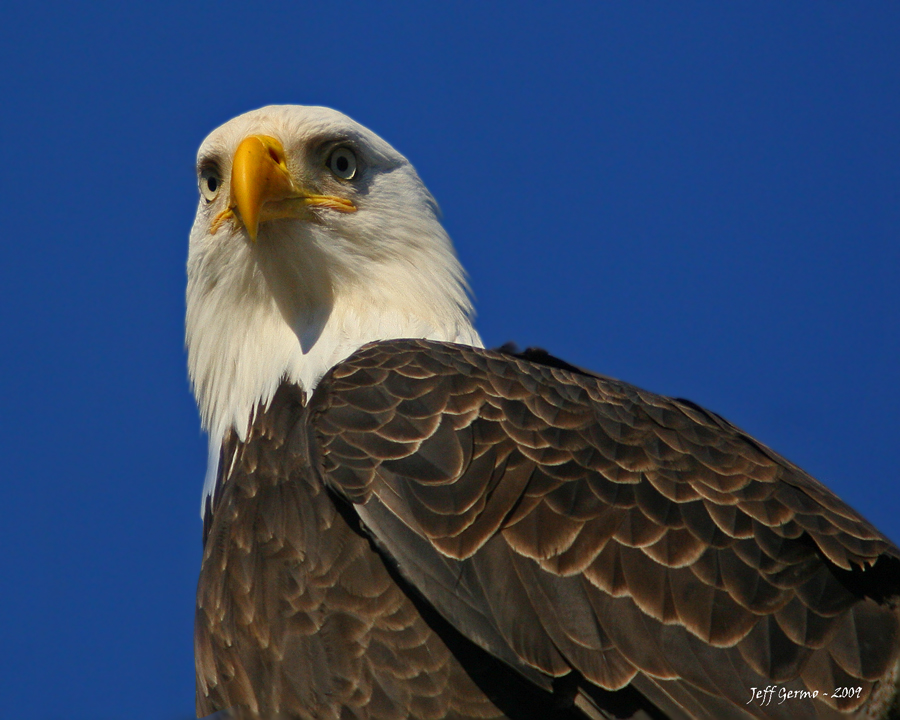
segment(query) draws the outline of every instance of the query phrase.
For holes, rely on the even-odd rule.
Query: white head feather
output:
[[[331,367],[369,341],[397,338],[422,338],[482,345],[472,323],[473,312],[464,275],[449,238],[440,223],[437,204],[408,161],[381,138],[337,111],[319,107],[270,106],[239,116],[212,132],[198,152],[198,169],[213,168],[221,184],[212,200],[201,198],[189,241],[186,334],[189,372],[205,429],[210,435],[210,462],[204,495],[212,493],[221,441],[230,427],[244,440],[256,406],[268,403],[284,379],[310,391]],[[346,214],[324,207],[315,209],[314,221],[289,217],[262,223],[255,242],[239,222],[225,222],[214,231],[213,220],[228,207],[232,156],[242,140],[255,133],[274,137],[283,145],[289,172],[312,187],[324,187],[352,200],[358,211]],[[359,169],[351,181],[336,179],[327,166],[327,152],[337,144],[351,148],[359,160]]]

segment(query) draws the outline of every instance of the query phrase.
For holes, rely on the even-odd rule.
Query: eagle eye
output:
[[[222,184],[218,174],[216,170],[211,168],[205,168],[200,172],[199,181],[199,189],[202,196],[206,202],[211,202],[215,199]]]
[[[346,147],[339,147],[332,152],[327,161],[328,167],[335,176],[343,180],[349,180],[353,178],[357,171],[357,160],[356,156],[352,150]]]

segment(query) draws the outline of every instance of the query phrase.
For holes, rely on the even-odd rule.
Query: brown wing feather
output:
[[[309,718],[350,720],[511,718],[517,720],[584,720],[616,717],[649,720],[646,701],[637,693],[615,693],[596,700],[578,695],[574,683],[551,684],[532,668],[530,681],[465,638],[412,591],[362,533],[349,505],[333,497],[313,471],[307,449],[307,411],[301,391],[284,384],[267,407],[259,407],[245,442],[229,435],[223,447],[215,501],[208,505],[195,627],[198,714],[241,720],[297,720]],[[345,443],[350,466],[365,478],[370,456]],[[426,431],[431,419],[412,420],[399,432],[408,438],[411,426]],[[372,431],[388,424],[377,417],[382,410],[373,409],[366,426]],[[338,410],[329,417],[334,427],[354,427]],[[380,402],[358,392],[357,402]]]
[[[222,468],[233,467],[219,490],[206,542],[199,585],[195,635],[198,716],[241,705],[232,718],[503,718],[503,714],[476,685],[390,575],[378,554],[344,519],[322,485],[311,475],[306,455],[302,395],[287,386],[278,392],[270,408],[260,412],[245,444],[231,437],[223,449]]]
[[[895,690],[900,642],[897,601],[900,590],[900,553],[883,535],[814,479],[717,416],[687,402],[668,399],[561,364],[447,344],[418,341],[393,341],[369,345],[328,374],[313,397],[312,438],[324,481],[352,502],[380,548],[396,562],[401,572],[462,634],[544,686],[574,671],[587,679],[582,692],[631,686],[674,715],[708,717],[826,718],[841,712],[887,707]],[[750,689],[774,683],[790,691],[819,691],[816,699],[764,705],[749,703]],[[840,686],[861,687],[859,698],[829,697]]]

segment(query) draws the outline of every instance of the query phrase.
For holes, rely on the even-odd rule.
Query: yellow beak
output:
[[[357,208],[350,200],[338,197],[312,194],[293,180],[286,164],[284,147],[277,139],[264,135],[250,135],[241,142],[233,156],[231,182],[231,195],[229,207],[215,218],[210,230],[214,234],[223,221],[234,216],[235,209],[251,240],[256,241],[260,222],[285,217],[302,217],[308,215],[308,206],[324,207],[343,212],[354,212]]]
[[[254,135],[246,138],[240,143],[233,158],[231,184],[231,206],[236,208],[245,227],[252,240],[256,241],[261,210],[266,202],[275,202],[289,198],[297,194],[286,166],[283,147],[275,138],[262,135]]]

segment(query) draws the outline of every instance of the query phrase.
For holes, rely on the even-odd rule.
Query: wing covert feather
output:
[[[311,435],[324,481],[353,503],[377,545],[426,599],[466,636],[537,682],[575,671],[598,687],[611,691],[629,684],[681,713],[697,707],[731,708],[729,717],[831,717],[835,710],[854,710],[895,682],[900,644],[898,613],[900,551],[871,525],[810,476],[714,414],[688,402],[664,398],[617,381],[504,353],[442,343],[412,340],[372,343],[326,375],[312,399]],[[746,703],[751,689],[776,682],[795,690],[820,690],[820,697],[777,707]],[[833,681],[864,688],[860,699],[821,697]]]

